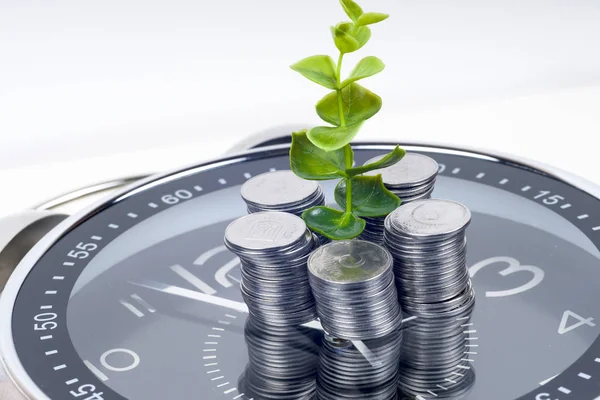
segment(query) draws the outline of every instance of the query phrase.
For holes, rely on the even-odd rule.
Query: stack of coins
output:
[[[381,246],[370,242],[359,240],[331,242],[315,250],[308,260],[309,277],[314,296],[317,302],[317,312],[325,332],[335,337],[350,340],[355,339],[359,340],[383,337],[398,329],[402,322],[402,314],[398,301],[393,272],[393,260],[389,252]]]
[[[225,246],[240,258],[242,281],[241,286],[242,295],[252,315],[261,322],[268,325],[281,326],[296,325],[312,321],[316,316],[315,301],[312,295],[307,272],[307,261],[310,254],[316,246],[313,236],[302,219],[292,214],[281,212],[259,212],[236,219],[225,230]]]
[[[336,339],[326,335],[321,349],[317,385],[317,399],[324,400],[359,399],[382,400],[391,400],[396,398],[398,383],[399,366],[398,362],[403,332],[399,329],[382,338],[363,341],[364,345],[369,349],[371,356],[368,361],[350,342]]]
[[[316,377],[319,358],[319,350],[323,335],[319,330],[301,327],[273,327],[264,325],[251,316],[247,320],[244,332],[248,350],[249,361],[245,374],[245,384],[244,391],[248,398],[263,399],[285,399],[294,400],[313,399],[316,389]]]
[[[399,197],[402,201],[402,205],[418,200],[430,198],[433,191],[439,167],[436,161],[427,156],[415,153],[407,153],[398,163],[386,168],[369,172],[364,175],[373,175],[381,174],[384,186]],[[385,217],[365,217],[366,227],[359,238],[377,243],[383,243]],[[378,156],[366,162],[366,164],[370,164],[379,160],[384,156]]]
[[[465,233],[471,219],[471,214],[468,208],[459,203],[447,200],[428,199],[416,201],[398,208],[385,219],[385,245],[394,257],[394,270],[401,305],[404,311],[411,315],[437,317],[441,315],[449,317],[458,313],[467,305],[472,303],[473,293],[466,264],[467,246]]]
[[[400,369],[399,388],[403,393],[412,397],[434,398],[459,398],[473,386],[475,377],[472,361],[476,353],[475,341],[470,332],[475,330],[471,328],[470,317],[472,310],[472,304],[463,306],[461,312],[453,316],[427,317],[418,318],[405,324],[400,363]]]
[[[299,216],[305,211],[315,206],[324,206],[326,202],[323,190],[318,182],[305,180],[297,176],[290,170],[282,170],[261,174],[250,179],[241,187],[241,195],[247,206],[248,213],[252,213],[264,211],[276,211],[287,212]],[[321,244],[329,241],[324,236],[315,235]]]

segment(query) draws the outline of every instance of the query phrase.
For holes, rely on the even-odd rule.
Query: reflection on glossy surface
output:
[[[291,400],[314,399],[319,346],[322,341],[322,332],[317,330],[303,327],[276,327],[264,325],[254,317],[249,316],[245,326],[245,337],[248,349],[249,363],[238,385],[249,398],[260,399],[287,399]]]
[[[475,380],[475,375],[472,362],[476,356],[478,347],[475,328],[471,320],[474,307],[474,293],[469,286],[469,296],[460,296],[466,299],[464,303],[449,314],[443,314],[437,317],[429,315],[419,317],[405,325],[400,362],[400,373],[399,386],[401,391],[407,395],[416,396],[421,399],[444,398],[458,399],[465,395],[473,385]]]
[[[467,394],[475,382],[475,372],[472,365],[477,350],[476,339],[472,334],[476,331],[470,319],[475,303],[470,302],[456,315],[431,318],[420,317],[408,319],[402,328],[382,338],[364,341],[371,354],[370,361],[349,341],[335,338],[319,330],[303,327],[277,327],[266,325],[250,315],[246,322],[244,333],[248,351],[249,361],[238,383],[239,391],[246,394],[244,399],[265,400],[332,400],[359,399],[376,400],[415,399],[423,400],[436,398],[461,399]]]
[[[373,355],[373,364],[369,363],[351,343],[346,341],[339,341],[327,336],[323,342],[320,354],[317,393],[318,400],[360,399],[385,400],[395,399],[397,394],[398,370],[399,366],[398,361],[400,354],[402,335],[402,330],[397,330],[384,337],[363,342],[370,350]]]

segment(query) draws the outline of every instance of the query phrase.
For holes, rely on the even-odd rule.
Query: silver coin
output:
[[[408,153],[397,163],[387,168],[371,171],[364,174],[373,176],[381,173],[383,181],[386,186],[402,187],[408,185],[414,185],[429,181],[437,175],[439,168],[438,163],[430,157],[415,153]],[[380,160],[384,155],[369,159],[365,164],[373,163]]]
[[[320,280],[337,284],[350,284],[358,282],[363,283],[373,280],[384,274],[391,268],[392,262],[392,258],[389,252],[385,248],[369,242],[360,240],[348,240],[346,241],[336,241],[321,247],[312,253],[308,262],[309,269],[312,275]]]
[[[247,215],[239,218],[232,222],[225,230],[225,240],[233,246],[240,248],[251,250],[262,250],[282,248],[289,246],[298,241],[306,234],[307,227],[302,219],[292,214],[281,212],[260,212]]]
[[[241,195],[245,201],[266,206],[279,206],[293,204],[302,202],[313,195],[319,190],[319,186],[318,182],[305,180],[297,176],[290,170],[281,170],[262,174],[254,177],[245,182],[241,189]]]
[[[398,208],[392,213],[388,215],[389,224],[393,225],[395,230],[400,233],[412,236],[419,236],[448,235],[465,229],[470,222],[471,218],[471,214],[469,209],[463,205],[454,201],[438,199],[429,199],[423,200],[415,201]]]

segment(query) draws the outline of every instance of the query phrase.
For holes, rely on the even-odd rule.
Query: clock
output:
[[[289,138],[282,137],[251,145],[256,148],[141,180],[66,220],[56,216],[47,225],[59,225],[34,241],[39,241],[19,263],[0,298],[0,359],[14,385],[29,399],[138,400],[186,399],[233,400],[310,398],[302,388],[324,385],[314,374],[324,353],[347,350],[348,343],[327,343],[321,332],[314,329],[268,328],[249,318],[240,290],[240,261],[224,247],[223,232],[230,222],[247,213],[239,188],[250,178],[269,171],[289,169]],[[440,349],[421,363],[420,377],[450,367],[457,379],[428,387],[424,378],[415,393],[408,388],[393,389],[393,396],[419,399],[452,398],[498,400],[592,400],[600,398],[600,290],[600,201],[596,187],[549,167],[486,152],[414,143],[400,143],[406,150],[432,157],[439,165],[439,174],[432,197],[456,200],[470,207],[473,219],[467,231],[469,271],[477,300],[472,314],[446,342],[437,341]],[[404,341],[427,343],[429,328],[417,319],[404,323],[404,338],[365,344],[386,349],[401,347]],[[358,165],[391,150],[396,143],[355,143],[354,148]],[[341,383],[360,399],[390,398],[390,391],[375,385],[370,392],[351,378]],[[444,363],[445,346],[459,347],[464,355],[456,370]],[[334,182],[322,182],[329,203],[333,201]],[[360,359],[347,366],[356,369]]]

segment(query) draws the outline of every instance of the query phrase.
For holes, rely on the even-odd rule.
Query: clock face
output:
[[[439,163],[440,171],[432,197],[459,201],[470,208],[473,219],[467,231],[469,271],[476,296],[475,308],[451,321],[422,321],[406,315],[402,330],[386,338],[362,342],[366,349],[327,337],[316,327],[271,328],[249,317],[240,293],[240,263],[223,245],[223,232],[231,221],[247,213],[239,189],[246,180],[261,173],[288,168],[288,147],[279,147],[200,166],[151,181],[99,207],[65,232],[40,258],[23,281],[10,316],[3,316],[19,362],[29,379],[21,379],[17,360],[4,360],[17,381],[36,385],[22,388],[42,399],[215,399],[310,399],[317,392],[320,398],[388,399],[393,397],[422,399],[447,398],[481,399],[592,400],[600,396],[599,290],[600,274],[600,200],[543,172],[483,155],[432,148],[407,146],[406,150],[429,155]],[[400,389],[396,395],[397,379],[386,381],[386,371],[375,370],[367,354],[400,364]],[[391,149],[388,145],[356,145],[356,163],[362,163]],[[335,182],[323,182],[323,187],[330,202]]]

